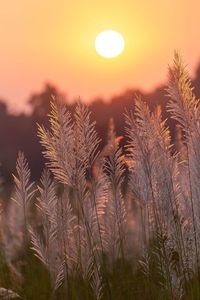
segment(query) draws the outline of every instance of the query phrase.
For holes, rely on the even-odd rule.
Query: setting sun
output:
[[[111,30],[107,30],[98,34],[95,41],[95,47],[98,54],[106,58],[113,58],[119,55],[123,52],[124,48],[125,45],[123,36],[118,32]]]
[[[142,0],[138,1],[94,0],[0,0],[0,206],[0,299],[55,300],[142,300],[200,300],[200,99],[200,0]]]

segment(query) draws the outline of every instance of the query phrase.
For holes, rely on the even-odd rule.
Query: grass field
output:
[[[49,118],[50,129],[43,128],[42,124],[38,125],[38,134],[46,161],[46,166],[38,184],[31,182],[31,175],[25,155],[20,151],[17,161],[14,178],[15,190],[7,208],[2,211],[1,226],[0,279],[0,299],[29,299],[116,300],[134,299],[138,300],[175,299],[200,299],[200,163],[200,111],[199,100],[195,97],[188,73],[179,54],[175,53],[173,66],[169,70],[169,81],[167,91],[169,97],[168,110],[177,124],[177,133],[176,144],[172,144],[169,131],[159,106],[154,112],[150,111],[145,101],[138,96],[133,99],[133,111],[125,113],[126,127],[126,145],[122,147],[121,138],[115,134],[114,122],[110,122],[106,147],[99,152],[101,142],[95,129],[95,124],[87,107],[81,103],[77,104],[73,116],[67,110],[65,104],[52,100]]]

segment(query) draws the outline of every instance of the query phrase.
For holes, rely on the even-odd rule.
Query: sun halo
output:
[[[105,58],[114,58],[120,55],[124,50],[125,44],[123,36],[118,32],[113,30],[105,30],[107,31],[100,32],[97,36],[95,40],[95,48],[97,53],[101,56]]]

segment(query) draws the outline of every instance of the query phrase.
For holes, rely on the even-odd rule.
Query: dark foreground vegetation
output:
[[[115,300],[144,299],[185,300],[200,299],[200,218],[200,108],[199,101],[195,96],[187,71],[179,55],[175,52],[174,63],[169,70],[168,97],[167,110],[176,127],[176,144],[172,144],[167,122],[162,115],[162,110],[159,106],[151,112],[147,103],[139,95],[134,98],[134,110],[124,112],[126,143],[122,141],[122,137],[116,135],[114,123],[110,120],[106,146],[99,152],[100,141],[91,115],[87,107],[80,103],[76,105],[71,114],[65,104],[54,99],[51,103],[51,111],[48,118],[49,125],[38,124],[38,135],[46,164],[39,183],[32,182],[28,162],[23,153],[19,152],[14,177],[15,189],[12,198],[7,204],[2,202],[0,260],[0,299],[26,299]]]

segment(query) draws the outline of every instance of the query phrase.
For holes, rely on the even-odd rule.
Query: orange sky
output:
[[[101,95],[107,98],[129,87],[140,87],[144,90],[148,90],[165,81],[167,76],[167,66],[172,61],[174,49],[182,49],[186,61],[189,65],[192,75],[200,58],[200,41],[199,37],[200,21],[200,1],[172,0],[142,0],[138,1],[128,0],[119,1],[115,0],[64,0],[0,0],[0,98],[6,99],[20,109],[24,104],[31,92],[40,91],[46,81],[55,84],[71,98],[80,97],[86,101],[96,96]],[[97,34],[106,29],[112,29],[120,31],[124,36],[126,44],[125,52],[115,59],[109,60],[98,56],[94,47],[94,41]]]

